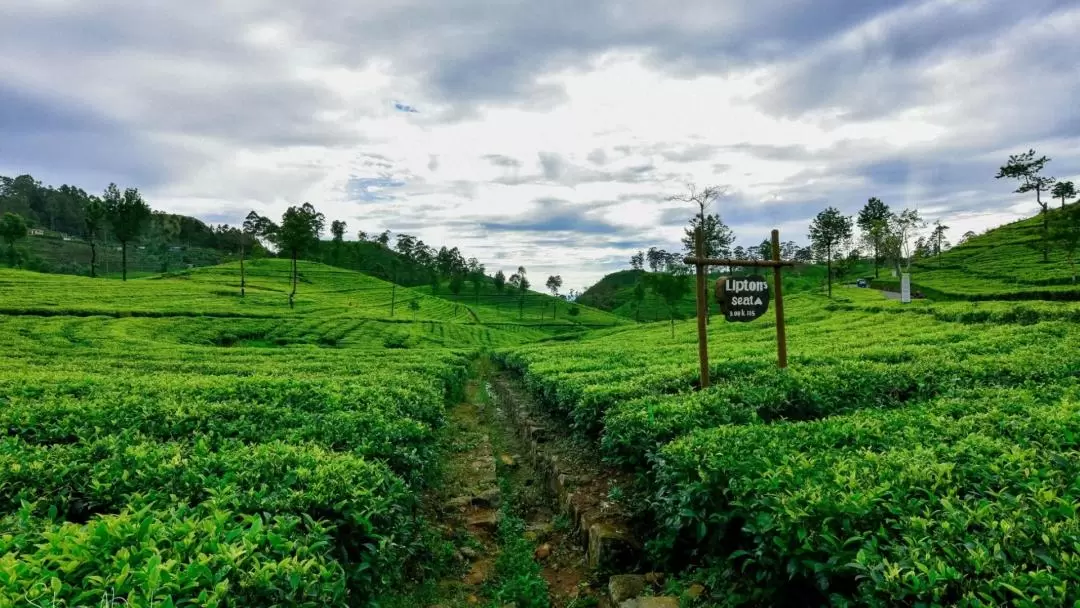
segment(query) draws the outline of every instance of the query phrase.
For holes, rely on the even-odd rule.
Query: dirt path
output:
[[[579,546],[568,538],[572,531],[565,518],[555,517],[543,478],[533,469],[523,442],[515,433],[511,420],[491,401],[486,390],[488,367],[481,361],[477,378],[468,385],[465,400],[449,410],[446,438],[446,472],[439,490],[429,497],[444,537],[454,544],[460,564],[459,573],[445,579],[416,600],[414,605],[436,607],[516,605],[520,608],[567,608],[577,605],[575,601],[592,594],[585,555]]]

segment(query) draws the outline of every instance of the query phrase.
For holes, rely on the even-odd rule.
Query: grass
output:
[[[1043,262],[1042,217],[1036,216],[994,228],[938,256],[915,263],[911,270],[913,289],[921,289],[930,297],[938,299],[969,300],[1080,300],[1080,286],[1072,282],[1072,271],[1064,255],[1058,248],[1050,246],[1048,260]],[[897,279],[884,279],[878,285],[897,291],[899,283]],[[1052,223],[1061,210],[1050,209],[1049,218]]]

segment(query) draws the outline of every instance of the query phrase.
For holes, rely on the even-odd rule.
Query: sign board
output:
[[[770,297],[770,287],[762,275],[749,275],[747,276],[733,276],[717,280],[715,289],[716,299],[727,321],[736,322],[748,322],[756,319],[763,315],[768,309]]]
[[[911,294],[910,273],[903,273],[901,276],[901,303],[911,303]]]

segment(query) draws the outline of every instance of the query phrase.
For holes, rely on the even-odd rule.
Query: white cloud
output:
[[[0,168],[12,173],[39,169],[60,181],[103,178],[88,156],[86,172],[65,178],[46,150],[92,121],[96,140],[122,137],[139,144],[115,147],[118,156],[137,149],[130,172],[109,179],[141,187],[155,206],[187,214],[242,217],[248,209],[278,215],[289,205],[310,200],[332,219],[347,219],[351,232],[402,228],[432,244],[454,245],[496,267],[528,266],[535,276],[558,273],[574,288],[585,287],[638,247],[678,248],[681,229],[664,197],[682,192],[685,182],[730,184],[735,195],[719,208],[746,244],[757,243],[771,225],[783,228],[784,237],[802,241],[808,217],[828,204],[852,214],[869,196],[920,209],[952,226],[952,238],[1035,210],[991,175],[1007,153],[1045,144],[1058,176],[1080,175],[1080,119],[1075,104],[1080,9],[1042,0],[1027,14],[1000,3],[929,2],[865,3],[858,14],[845,3],[823,2],[814,9],[768,1],[755,8],[699,2],[659,10],[650,2],[591,6],[568,23],[555,8],[532,15],[461,0],[437,6],[411,2],[279,6],[198,4],[184,11],[157,11],[115,0],[107,7],[76,1],[20,5],[0,27],[0,103],[11,90],[31,100],[24,123],[45,128],[75,110],[37,154],[0,150]],[[527,230],[548,209],[561,215],[544,230]],[[48,45],[70,40],[67,55]],[[94,35],[66,35],[84,25]]]

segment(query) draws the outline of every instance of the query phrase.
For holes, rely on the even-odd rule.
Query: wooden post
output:
[[[782,369],[787,367],[787,356],[786,333],[783,304],[781,264],[779,233],[777,229],[772,229],[771,236],[772,259],[777,264],[773,266],[774,274],[775,302],[776,327],[778,354],[778,366]]]
[[[708,357],[707,332],[707,322],[708,308],[706,284],[706,267],[702,262],[704,258],[703,243],[703,221],[696,231],[696,256],[699,260],[696,264],[697,322],[699,346],[700,372],[700,388],[704,389],[710,386],[710,375]]]

